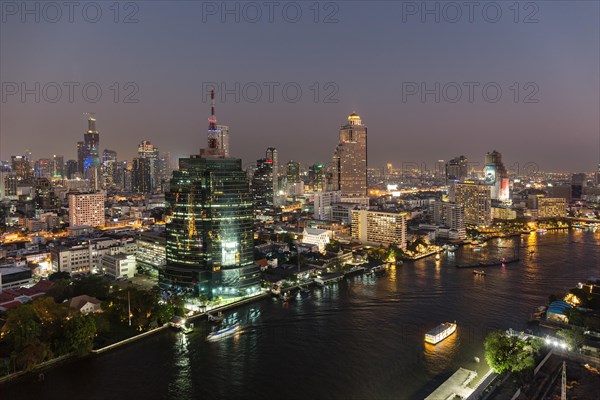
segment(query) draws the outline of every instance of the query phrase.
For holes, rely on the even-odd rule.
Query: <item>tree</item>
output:
[[[96,334],[96,328],[95,319],[90,315],[77,315],[77,316],[70,318],[65,325],[65,337],[69,350],[80,354],[84,354],[90,351],[92,347],[94,338]]]
[[[32,304],[24,304],[9,310],[6,322],[8,327],[7,340],[12,349],[19,352],[25,348],[38,342],[41,335],[41,325]]]
[[[539,350],[540,346],[539,342],[535,340],[528,341],[517,338],[519,337],[509,336],[501,331],[495,331],[490,333],[486,337],[484,346],[485,348],[485,356],[486,360],[496,373],[513,372],[520,372],[535,367],[535,356]]]
[[[575,328],[571,329],[562,329],[557,331],[557,336],[563,339],[568,346],[570,350],[576,350],[580,348],[584,344],[585,340],[583,332],[583,329],[579,328]]]
[[[69,280],[70,279],[70,275],[68,272],[62,271],[58,271],[60,272],[55,272],[49,275],[48,278],[51,281],[57,281],[65,279],[65,280]]]
[[[108,296],[110,288],[109,282],[101,276],[95,275],[84,277],[74,282],[74,287],[73,291],[74,296],[82,295],[83,294],[95,297],[99,299],[106,299]]]

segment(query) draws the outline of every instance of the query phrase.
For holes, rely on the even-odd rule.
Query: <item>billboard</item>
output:
[[[494,185],[496,182],[496,166],[485,166],[484,171],[484,176],[485,184],[490,185]]]
[[[509,178],[502,178],[501,181],[499,200],[504,201],[508,201],[510,197],[509,180]]]

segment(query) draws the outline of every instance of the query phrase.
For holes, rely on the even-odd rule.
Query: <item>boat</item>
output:
[[[425,334],[425,342],[435,345],[449,336],[453,334],[456,330],[457,324],[455,323],[445,322],[436,327]]]
[[[472,250],[475,251],[481,251],[482,247],[479,245],[477,246]]]
[[[236,324],[226,327],[211,333],[207,336],[207,340],[210,341],[217,341],[221,339],[235,334],[240,331],[240,326],[236,322]]]
[[[435,257],[436,260],[440,260],[440,255],[438,252]]]
[[[310,293],[311,290],[307,288],[303,288],[299,291],[303,294],[307,294]]]
[[[547,232],[547,229],[541,228],[542,229],[537,229],[537,233],[543,234]]]
[[[224,319],[222,312],[220,312],[216,315],[214,315],[210,313],[207,313],[207,317],[209,322],[214,322],[219,323],[223,321]]]
[[[456,245],[451,245],[449,246],[448,247],[448,251],[451,252],[456,252],[454,251],[458,250],[458,246]]]
[[[473,274],[478,275],[484,276],[486,275],[485,271],[481,270],[475,270],[474,269]]]

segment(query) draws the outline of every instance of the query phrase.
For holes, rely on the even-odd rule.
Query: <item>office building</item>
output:
[[[444,227],[456,231],[456,237],[459,239],[465,239],[466,237],[465,216],[463,207],[455,203],[438,201],[433,202],[433,210],[432,223],[437,226]]]
[[[486,226],[490,225],[492,219],[491,210],[491,185],[483,184],[479,184],[469,181],[462,183],[457,183],[455,191],[455,200],[456,204],[464,209],[464,220],[465,224],[480,226]]]
[[[105,226],[105,215],[104,211],[105,195],[101,193],[71,193],[68,195],[69,205],[69,223],[71,227],[82,226],[102,227]]]
[[[571,201],[577,201],[582,199],[584,184],[585,186],[586,177],[586,173],[577,173],[572,175],[571,182]]]
[[[208,134],[208,149],[201,149],[200,154],[179,160],[179,169],[173,173],[166,199],[171,213],[166,228],[166,267],[160,271],[159,282],[164,289],[187,292],[192,295],[214,297],[237,297],[257,292],[260,288],[259,267],[254,263],[253,230],[253,202],[248,179],[240,159],[227,157],[217,134],[213,92]]]
[[[149,175],[137,181],[140,182],[139,188],[144,188],[144,190],[133,189],[142,192],[150,192],[159,189],[161,185],[159,149],[153,145],[149,141],[143,140],[138,147],[138,159],[147,161],[143,163],[143,173]],[[140,183],[144,180],[148,180],[149,186]],[[134,162],[134,177],[135,175],[135,164]]]
[[[104,149],[102,159],[103,173],[104,187],[109,188],[114,188],[115,186],[116,169],[117,161],[117,154],[115,150]]]
[[[398,213],[363,210],[355,210],[351,210],[352,216],[352,238],[363,244],[378,246],[388,246],[393,244],[401,248],[406,248],[406,240],[407,226],[406,213]]]
[[[144,193],[150,193],[153,187],[152,170],[152,159],[148,158],[133,158],[132,162],[131,177],[131,187],[133,192]]]
[[[466,157],[461,155],[461,156],[449,160],[445,167],[446,171],[446,178],[447,182],[459,181],[461,182],[467,179],[468,173],[468,161]]]
[[[312,192],[305,195],[312,201],[313,205],[313,218],[320,220],[333,220],[333,205],[341,201],[341,191],[331,191],[329,192]]]
[[[274,206],[274,200],[276,195],[275,191],[274,166],[273,159],[265,158],[257,160],[257,161],[252,180],[252,191],[254,202],[255,211],[260,212],[272,210]]]
[[[485,184],[490,186],[490,191],[491,199],[496,201],[503,202],[508,201],[510,197],[509,180],[508,173],[502,161],[501,153],[494,150],[492,153],[488,152],[485,157],[484,176]]]

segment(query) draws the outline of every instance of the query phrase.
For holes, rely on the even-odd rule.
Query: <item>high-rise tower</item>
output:
[[[241,159],[227,157],[216,123],[214,111],[214,93],[212,93],[211,115],[208,132],[208,149],[201,149],[200,154],[179,159],[179,169],[174,172],[166,198],[170,211],[170,221],[166,224],[167,241],[166,250],[167,264],[160,274],[160,286],[168,290],[182,290],[196,296],[205,295],[210,298],[217,297],[237,297],[257,292],[260,288],[259,267],[254,263],[253,242],[253,203],[248,178],[242,168]]]
[[[96,119],[93,113],[90,113],[88,119],[88,129],[84,136],[84,149],[86,158],[85,158],[83,171],[84,173],[84,177],[90,181],[91,190],[97,191],[101,189],[102,185],[101,165],[99,153],[99,134],[96,128]]]
[[[368,197],[367,188],[367,127],[363,125],[359,115],[352,113],[348,118],[347,123],[340,128],[339,137],[339,143],[336,148],[333,157],[333,190],[340,190],[342,197],[352,202],[352,198],[359,199],[364,199]]]

